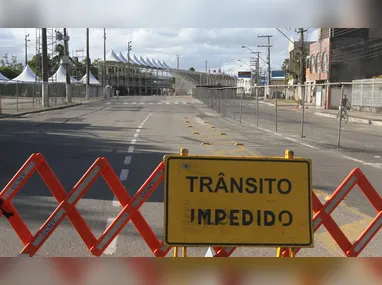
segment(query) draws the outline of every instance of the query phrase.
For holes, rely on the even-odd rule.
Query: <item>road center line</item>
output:
[[[127,152],[129,153],[133,153],[134,151],[134,145],[136,142],[140,132],[140,130],[150,117],[152,114],[151,112],[142,122],[136,131]],[[103,254],[110,255],[111,255],[115,253],[117,248],[117,242],[118,234],[105,250]],[[127,180],[129,172],[129,169],[122,169],[119,178],[121,182],[123,182]],[[112,205],[115,207],[121,207],[121,205],[115,195],[113,198]],[[124,161],[124,165],[129,165],[131,164],[132,156],[128,155],[129,156],[126,156]],[[106,227],[107,229],[110,225],[115,219],[113,218],[108,218]]]
[[[122,181],[126,181],[128,176],[129,170],[130,169],[122,169],[120,175],[119,179]]]
[[[124,165],[127,165],[131,163],[131,161],[132,157],[130,156],[126,156],[124,161]]]

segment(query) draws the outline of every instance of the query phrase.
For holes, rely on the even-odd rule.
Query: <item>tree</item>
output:
[[[285,59],[282,65],[282,69],[284,72],[286,81],[291,79],[295,79],[297,80],[300,68],[300,61],[298,57],[294,58],[294,65],[292,61],[291,63],[289,58]]]
[[[195,69],[194,67],[190,67],[189,70],[189,71],[193,71],[194,73]]]
[[[17,61],[17,57],[12,55],[11,56],[11,60],[10,62],[8,54],[5,54],[1,60],[0,58],[0,73],[4,75],[6,77],[10,79],[12,79],[16,77],[21,74],[23,68],[22,64]]]

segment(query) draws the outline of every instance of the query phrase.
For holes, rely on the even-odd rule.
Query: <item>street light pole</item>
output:
[[[107,85],[106,74],[106,28],[104,28],[104,53],[103,70],[103,83],[105,87]]]
[[[25,34],[25,66],[29,65],[28,64],[27,51],[28,47],[28,43],[30,40],[28,39],[30,35],[31,34],[27,34],[26,36]]]
[[[131,73],[130,56],[130,51],[132,50],[132,46],[131,45],[132,41],[128,41],[128,93],[130,96],[131,92],[130,85]]]

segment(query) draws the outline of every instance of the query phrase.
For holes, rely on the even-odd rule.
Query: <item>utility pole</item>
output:
[[[71,84],[70,75],[70,66],[69,53],[68,44],[69,38],[67,35],[67,30],[65,27],[63,31],[64,49],[63,64],[64,64],[66,72],[66,100],[69,104],[70,103],[72,99],[71,89],[70,82]]]
[[[268,69],[268,85],[270,85],[271,81],[271,64],[270,62],[271,58],[271,54],[270,47],[271,49],[272,45],[270,45],[270,38],[274,36],[271,35],[264,35],[262,36],[258,36],[258,38],[267,38],[268,40],[268,44],[266,45],[260,45],[257,47],[264,47],[268,48],[268,55],[267,59]]]
[[[106,85],[106,28],[104,28],[104,57],[103,72],[103,83],[105,87]]]
[[[47,43],[47,30],[46,28],[42,28],[42,78],[43,82],[42,87],[42,107],[49,107],[49,100],[48,75],[48,64]]]
[[[67,30],[65,27],[63,31],[64,39],[64,56],[65,56],[68,61],[69,59],[68,42],[67,34]],[[70,84],[70,72],[69,70],[70,66],[69,61],[67,64],[64,59],[64,64],[66,68],[66,84]]]
[[[130,58],[130,51],[132,50],[132,46],[131,45],[132,41],[128,41],[128,75],[129,73],[128,80],[129,81],[128,88],[128,92],[130,96],[130,81],[131,75],[130,77],[131,73]]]
[[[90,96],[90,85],[89,87],[90,81],[90,65],[89,48],[89,28],[86,28],[86,72],[87,76],[86,85],[86,100],[89,100]]]
[[[27,34],[26,36],[25,34],[25,66],[29,65],[28,64],[27,51],[28,47],[28,43],[30,40],[28,39],[30,35],[31,34]]]
[[[305,102],[305,85],[304,87],[305,81],[305,61],[304,40],[304,34],[307,30],[303,28],[299,28],[296,32],[300,33],[300,77],[301,97],[300,95],[302,111],[301,124],[301,138],[304,138],[304,122]]]
[[[177,69],[179,69],[179,61],[180,55],[177,55]]]
[[[208,81],[209,77],[208,79],[208,62],[209,61],[205,60],[205,65],[206,79],[206,84],[207,86],[209,82]]]
[[[304,33],[308,31],[307,30],[302,28],[299,28],[299,29],[295,31],[298,32],[300,35],[300,83],[303,84],[304,84],[306,79],[305,60],[304,40]]]

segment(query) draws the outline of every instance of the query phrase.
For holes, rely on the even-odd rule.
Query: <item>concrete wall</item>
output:
[[[331,94],[330,99],[328,106],[329,109],[338,109],[339,105],[340,107],[341,97],[341,87],[333,86],[331,86],[330,89]],[[344,86],[344,95],[346,95],[351,105],[352,95],[352,88],[349,84],[349,86]]]

